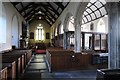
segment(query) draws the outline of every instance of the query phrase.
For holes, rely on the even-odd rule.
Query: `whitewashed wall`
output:
[[[5,18],[4,20],[6,21],[6,25],[5,22],[1,24],[5,26],[4,27],[6,27],[6,29],[4,29],[3,30],[3,26],[1,30],[3,31],[4,35],[5,35],[6,32],[6,36],[1,36],[3,37],[1,38],[0,39],[4,39],[6,40],[2,40],[0,44],[1,44],[0,51],[10,50],[12,47],[12,45],[16,45],[14,46],[19,47],[19,43],[18,45],[20,37],[20,36],[22,33],[22,29],[21,31],[22,27],[22,22],[24,19],[23,18],[14,7],[11,3],[7,2],[3,2],[5,3],[2,3],[2,7],[3,7],[2,13],[4,14]],[[2,20],[3,22],[3,19]]]
[[[0,49],[1,51],[2,45],[2,38],[1,40],[2,36],[2,24],[1,26],[2,22],[2,1],[0,0]],[[2,52],[0,52],[0,53],[1,53]]]

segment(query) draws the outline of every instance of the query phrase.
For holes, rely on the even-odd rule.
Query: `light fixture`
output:
[[[41,19],[41,17],[38,18]]]
[[[39,24],[39,26],[42,26],[42,24]]]

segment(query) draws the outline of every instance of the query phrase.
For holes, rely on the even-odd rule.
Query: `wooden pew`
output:
[[[26,66],[31,58],[32,55],[31,50],[22,50],[18,49],[20,50],[14,50],[8,54],[5,55],[17,56],[15,57],[20,56],[21,57],[21,61],[20,59],[21,62],[20,64],[21,70],[21,72],[24,73],[24,70]]]
[[[25,69],[25,67],[31,58],[32,55],[31,50],[12,50],[14,51],[3,53],[2,56],[2,63],[7,65],[5,66],[8,67],[8,78],[12,79],[19,78],[22,72],[23,73]]]
[[[46,56],[49,66],[49,70],[52,71],[58,71],[63,70],[61,71],[66,70],[74,70],[87,69],[91,63],[91,54],[83,53],[75,53],[72,51],[65,50],[60,48],[59,50],[59,48],[55,48],[55,50],[53,47],[52,49],[48,49],[46,52]]]
[[[12,80],[16,79],[16,62],[12,60],[7,61],[9,62],[3,63],[2,64],[7,67],[7,80],[9,79]]]
[[[24,53],[25,55],[25,65],[27,65],[32,56],[32,50],[31,49],[27,50],[23,50],[19,49],[18,50],[14,50],[17,54],[21,54]]]
[[[7,54],[9,55],[6,54],[4,55],[2,55],[3,60],[1,61],[4,63],[8,63],[9,61],[7,60],[11,59],[11,60],[16,62],[16,78],[18,78],[22,72],[22,66],[21,68],[22,65],[21,58],[22,60],[21,55]]]
[[[4,64],[6,63],[6,64],[9,64],[9,65],[6,65],[7,67],[9,67],[9,73],[11,73],[11,74],[8,75],[8,77],[10,77],[10,78],[17,78],[19,74],[20,75],[20,64],[21,62],[20,62],[21,61],[20,58],[18,58],[14,56],[11,56],[11,55],[2,55],[2,62]],[[13,67],[15,67],[15,68],[12,68],[12,66],[11,67],[9,66],[10,64],[12,65],[14,61],[14,66]],[[14,74],[12,74],[12,70]],[[14,75],[14,77],[12,77],[12,75]],[[11,68],[11,71],[10,68]],[[10,75],[11,75],[11,76]]]
[[[21,60],[19,61],[21,62],[20,65],[21,73],[24,73],[24,71],[26,64],[26,53],[17,51],[13,51],[12,54],[14,56],[20,56]]]
[[[0,76],[1,80],[7,80],[7,68],[5,64],[2,64],[2,70],[0,71],[0,75],[1,77]]]
[[[50,73],[51,71],[51,64],[52,60],[51,62],[51,56],[52,56],[50,52],[50,51],[54,52],[58,51],[56,52],[60,51],[64,51],[62,50],[66,51],[68,51],[63,49],[63,48],[54,47],[50,47],[46,49],[46,55],[47,63],[49,67],[48,66]]]
[[[120,69],[119,68],[117,69],[97,69],[96,80],[120,80]]]
[[[12,51],[13,52],[5,53],[1,56],[3,56],[4,59],[2,60],[6,61],[5,62],[7,61],[3,60],[6,59],[7,60],[9,58],[11,58],[16,61],[16,73],[17,73],[16,77],[19,78],[22,72],[23,74],[25,67],[25,60],[24,56],[25,58],[24,54],[26,53],[23,53]]]
[[[25,50],[21,49],[15,49],[17,50],[13,50],[17,53],[26,53],[25,57],[26,55],[25,59],[26,58],[25,64],[26,62],[26,66],[30,60],[32,56],[32,50],[30,49],[23,49]]]

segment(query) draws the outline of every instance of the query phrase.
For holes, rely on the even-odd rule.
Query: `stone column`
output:
[[[77,53],[81,52],[81,28],[79,24],[77,24],[75,28],[75,33],[74,33],[75,35],[75,39],[74,52]]]
[[[66,39],[67,36],[64,28],[63,40],[63,48],[66,49],[67,49],[67,39],[66,41],[67,37]]]
[[[120,68],[120,3],[114,2],[110,3],[107,3],[108,13],[108,27],[109,25],[108,30],[108,48],[109,52],[108,63],[108,68],[113,69],[115,69]]]
[[[77,10],[75,21],[75,39],[74,52],[77,53],[81,52],[81,27],[82,17],[88,3],[86,2],[82,2],[84,3],[80,3]]]

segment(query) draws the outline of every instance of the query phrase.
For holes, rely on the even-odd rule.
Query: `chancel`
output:
[[[37,0],[36,2],[32,1],[28,1],[23,0],[22,2],[18,1],[16,2],[13,0],[6,1],[0,0],[0,58],[0,68],[0,79],[3,80],[39,80],[50,79],[55,80],[60,79],[64,79],[95,80],[120,80],[120,49],[119,43],[120,41],[120,30],[120,19],[119,21],[120,15],[120,4],[119,0],[114,2],[114,0],[110,1],[106,0],[91,0],[83,1],[85,0],[77,1],[63,1],[65,0],[57,1],[49,1],[51,0],[43,1]]]

